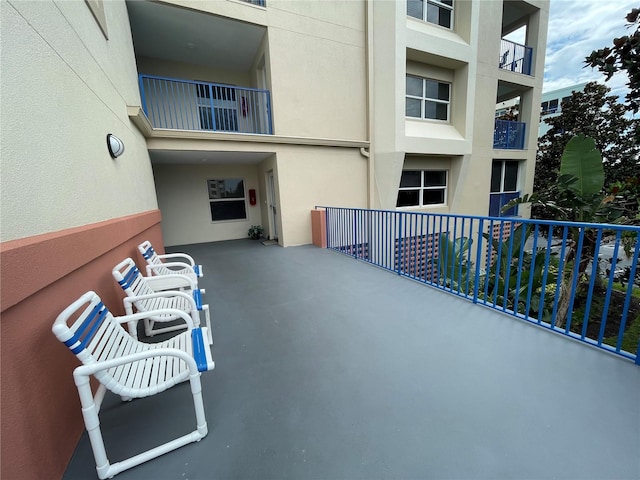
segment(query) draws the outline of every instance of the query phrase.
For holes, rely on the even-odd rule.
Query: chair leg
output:
[[[105,479],[112,475],[109,473],[110,465],[106,453],[100,427],[100,423],[98,413],[90,385],[89,376],[74,373],[74,378],[79,394],[84,422],[86,427],[96,463],[97,474],[100,479]]]
[[[193,396],[196,419],[197,431],[200,436],[201,437],[195,441],[200,441],[200,439],[207,435],[208,429],[204,410],[200,377],[200,372],[190,373],[189,377],[191,390]]]
[[[153,328],[154,322],[148,319],[145,319],[144,321],[145,335],[148,337],[155,335]]]

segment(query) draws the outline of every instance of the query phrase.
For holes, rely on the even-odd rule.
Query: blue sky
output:
[[[551,0],[545,66],[543,91],[549,91],[579,83],[593,81],[604,82],[604,76],[590,67],[584,68],[584,58],[594,50],[612,45],[612,38],[628,34],[625,17],[631,9],[640,7],[640,0]],[[623,74],[618,74],[605,84],[612,89],[612,93],[623,96],[626,92],[625,84],[628,78]]]

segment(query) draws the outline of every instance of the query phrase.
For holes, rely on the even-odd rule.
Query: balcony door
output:
[[[502,213],[502,207],[512,200],[519,197],[518,186],[518,178],[519,162],[514,160],[494,160],[492,165],[490,203],[489,208],[489,216],[497,217],[510,216],[517,216],[517,206]]]
[[[200,129],[205,130],[233,132],[238,132],[238,119],[236,95],[236,91],[234,87],[220,85],[206,84],[197,84],[197,100]]]

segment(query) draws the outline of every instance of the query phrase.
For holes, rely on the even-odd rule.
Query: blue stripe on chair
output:
[[[149,260],[155,253],[153,247],[149,247],[143,254],[143,257],[147,260]]]
[[[200,289],[197,289],[193,291],[193,297],[196,304],[198,310],[202,310],[202,294]]]
[[[200,276],[201,275],[199,265],[195,265],[194,264],[193,269],[197,276]]]
[[[106,316],[108,311],[102,302],[98,302],[93,308],[82,323],[76,330],[71,338],[63,343],[75,354],[83,350],[91,339]],[[71,347],[77,343],[80,344],[74,348]],[[88,329],[87,333],[84,331]]]
[[[193,357],[197,364],[198,370],[201,372],[207,371],[208,367],[206,358],[205,347],[202,331],[200,328],[192,329]]]
[[[98,329],[107,315],[108,311],[105,307],[100,313],[100,315],[89,332],[86,335],[83,340],[82,340],[84,344],[88,344],[92,339]]]
[[[125,273],[123,280],[118,281],[118,282],[124,290],[125,289],[129,288],[129,287],[134,279],[139,275],[139,270],[135,266]]]

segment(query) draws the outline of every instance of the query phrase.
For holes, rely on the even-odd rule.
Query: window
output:
[[[430,205],[445,205],[447,196],[447,171],[423,170],[404,170],[402,173],[396,207],[418,207]]]
[[[519,162],[511,160],[502,161],[494,160],[492,164],[491,184],[490,189],[491,193],[490,197],[489,216],[512,216],[517,215],[517,206],[505,212],[501,212],[502,207],[512,200],[519,197],[518,186],[518,176]]]
[[[431,23],[451,29],[453,22],[453,0],[407,0],[407,15]]]
[[[447,121],[449,120],[450,100],[450,84],[445,82],[408,75],[406,77],[406,116],[409,117]]]
[[[240,178],[229,178],[225,179],[211,179],[207,181],[212,221],[219,221],[245,219],[247,218],[245,197],[244,180]]]
[[[559,103],[558,99],[554,99],[549,101],[543,102],[541,104],[542,115],[545,115],[555,113],[558,111],[558,103]]]

